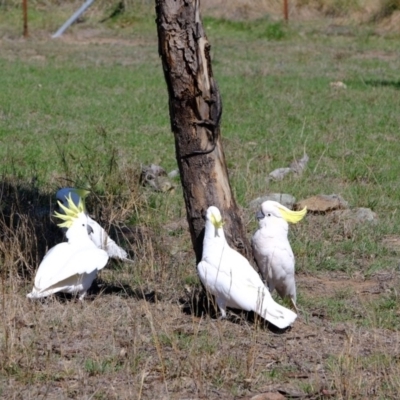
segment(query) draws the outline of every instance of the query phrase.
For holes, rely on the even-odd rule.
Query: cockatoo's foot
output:
[[[85,291],[83,292],[81,292],[79,296],[79,300],[82,301],[83,301],[85,296],[87,292]]]
[[[226,306],[225,301],[219,298],[216,298],[216,302],[221,313],[221,317],[220,315],[219,319],[226,319],[227,316],[226,311]]]

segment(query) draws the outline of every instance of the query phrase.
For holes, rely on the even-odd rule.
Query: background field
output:
[[[167,93],[160,64],[152,3],[127,1],[125,13],[101,23],[116,8],[112,2],[99,1],[58,40],[49,38],[80,4],[30,1],[29,38],[23,40],[19,2],[0,1],[0,212],[0,315],[0,394],[1,398],[92,399],[247,399],[258,393],[279,391],[288,398],[397,399],[400,388],[399,230],[400,183],[399,179],[400,75],[398,2],[291,1],[290,24],[281,23],[281,1],[204,1],[204,23],[212,48],[213,69],[223,98],[222,134],[232,187],[242,210],[249,238],[257,227],[249,201],[270,192],[290,193],[299,200],[317,194],[339,194],[353,207],[370,207],[377,215],[376,222],[357,224],[322,214],[311,214],[297,226],[291,227],[290,238],[296,258],[300,314],[292,330],[277,334],[249,315],[232,313],[228,321],[218,320],[212,310],[202,315],[200,290],[187,226],[180,180],[174,179],[175,190],[159,194],[139,184],[141,166],[156,163],[170,171],[176,168],[174,142],[169,123]],[[93,190],[87,208],[135,258],[135,264],[111,263],[99,278],[91,296],[83,303],[59,297],[36,303],[26,300],[36,269],[47,250],[63,238],[50,216],[57,188],[70,185],[87,187]],[[273,169],[286,166],[307,151],[310,161],[302,177],[290,176],[278,183],[265,180]],[[348,89],[333,88],[330,82],[343,81]]]

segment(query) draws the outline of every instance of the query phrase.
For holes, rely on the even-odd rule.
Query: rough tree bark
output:
[[[250,259],[251,250],[241,219],[239,209],[234,198],[229,181],[226,163],[221,142],[220,127],[222,108],[220,93],[211,69],[210,47],[200,17],[199,0],[156,0],[156,8],[159,50],[169,95],[169,106],[171,125],[175,138],[176,156],[180,172],[192,242],[197,262],[201,260],[204,231],[204,216],[208,206],[215,205],[220,209],[225,221],[225,230],[229,243]]]

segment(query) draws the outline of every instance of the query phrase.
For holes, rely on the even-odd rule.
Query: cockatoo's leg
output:
[[[296,301],[294,297],[291,297],[290,299],[292,304],[295,309],[298,314],[299,312],[299,310],[296,304]]]
[[[275,288],[273,283],[272,282],[268,282],[267,284],[269,292],[271,293],[273,292]]]
[[[216,301],[221,313],[221,315],[220,319],[225,319],[226,317],[226,301],[225,303],[224,299],[218,298],[216,298]]]

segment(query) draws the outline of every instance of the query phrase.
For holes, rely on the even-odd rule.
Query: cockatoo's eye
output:
[[[270,217],[271,215],[271,213],[267,213],[267,216]]]

